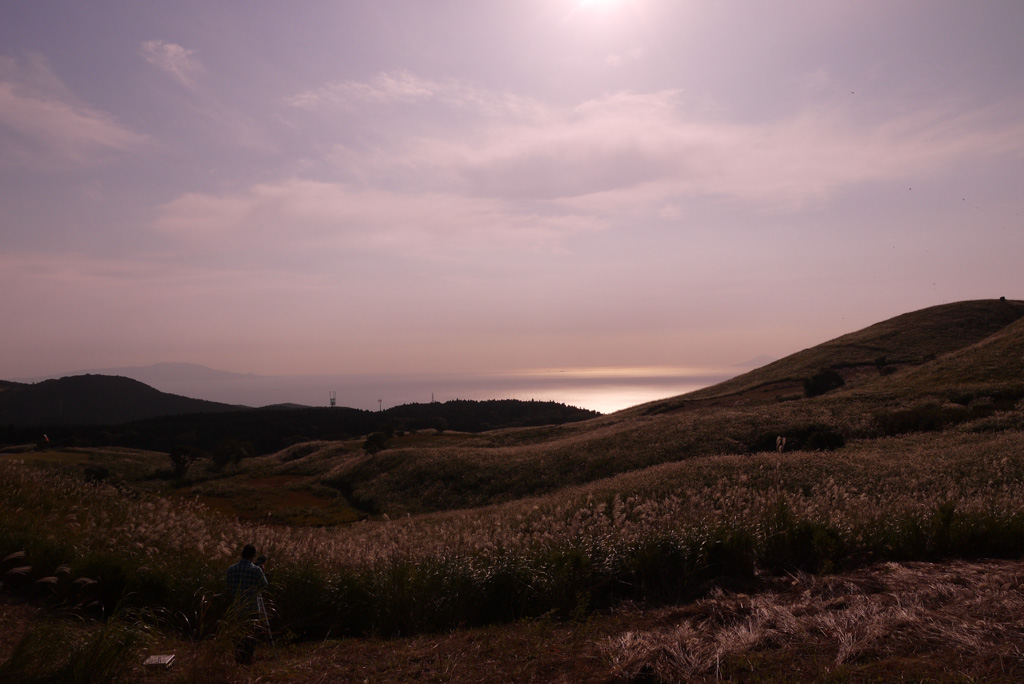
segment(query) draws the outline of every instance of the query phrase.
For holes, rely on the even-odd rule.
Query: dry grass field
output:
[[[739,681],[1022,681],[1024,650],[1019,617],[1024,605],[1024,302],[989,301],[946,305],[900,317],[795,355],[722,385],[581,423],[480,433],[409,433],[372,456],[356,442],[310,442],[218,469],[199,461],[181,479],[160,479],[167,455],[126,450],[10,450],[0,456],[0,679],[31,681],[138,680],[144,653],[175,652],[180,663],[152,681],[563,681],[606,682]],[[223,572],[247,540],[271,557],[271,585],[266,593],[277,649],[261,646],[257,664],[247,670],[231,663]],[[836,370],[844,384],[818,396],[802,396],[802,381],[825,369]],[[775,451],[776,436],[787,436],[787,449]]]
[[[797,573],[779,578],[754,593],[720,590],[685,605],[645,609],[630,603],[590,614],[583,620],[534,619],[509,624],[390,639],[359,637],[259,646],[255,665],[244,669],[233,664],[225,639],[188,640],[150,631],[129,656],[120,674],[129,681],[178,682],[411,682],[438,681],[467,684],[484,681],[617,683],[630,682],[766,682],[789,681],[838,682],[1018,682],[1024,679],[1024,631],[1020,619],[1024,594],[1024,562],[990,560],[980,562],[888,563],[853,572],[819,576]],[[32,604],[0,599],[0,661],[9,658],[26,634],[57,621],[60,627],[83,641],[96,626],[69,621]],[[146,673],[140,662],[150,653],[175,653],[176,667],[161,673]]]

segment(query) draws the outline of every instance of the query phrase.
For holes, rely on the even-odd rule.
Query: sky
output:
[[[152,3],[134,0],[34,1],[0,3],[0,379],[76,370],[182,361],[240,373],[498,373],[732,366],[762,354],[777,358],[901,313],[951,301],[1024,296],[1024,77],[1024,4],[1017,0],[959,1],[522,0],[243,1]]]

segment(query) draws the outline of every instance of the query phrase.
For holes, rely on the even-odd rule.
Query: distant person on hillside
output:
[[[261,602],[260,592],[268,583],[262,568],[253,562],[256,556],[256,548],[251,544],[246,544],[242,551],[240,561],[227,569],[227,587],[232,598],[235,614],[244,624],[244,629],[235,644],[235,658],[239,664],[249,664],[253,662],[256,643],[257,621],[261,618],[260,609]]]

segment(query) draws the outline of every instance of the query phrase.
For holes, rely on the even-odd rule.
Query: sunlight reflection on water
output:
[[[491,387],[475,389],[463,399],[510,399],[554,401],[605,413],[609,413],[652,401],[684,394],[722,381],[736,374],[725,369],[660,367],[602,367],[598,368],[546,369],[522,371],[496,378]]]
[[[500,383],[485,387],[468,387],[451,396],[435,396],[439,402],[454,398],[467,399],[514,399],[546,401],[556,401],[580,408],[607,414],[633,407],[638,404],[687,393],[726,380],[731,376],[723,376],[711,382],[696,381],[692,378],[622,378],[616,382],[592,382],[584,383],[567,381],[535,386],[504,386]]]
[[[687,393],[708,386],[703,383],[692,383],[669,385],[664,384],[652,385],[639,384],[625,385],[618,384],[607,385],[525,388],[504,391],[500,389],[468,391],[458,398],[483,400],[490,399],[512,399],[546,401],[553,401],[573,406],[597,411],[601,413],[609,413],[652,401]]]
[[[382,375],[268,376],[239,376],[202,381],[193,380],[176,383],[161,383],[158,389],[182,395],[228,403],[255,406],[290,403],[312,406],[328,406],[330,391],[337,391],[337,405],[370,410],[410,403],[427,403],[431,401],[509,399],[553,401],[607,413],[655,400],[679,395],[720,382],[737,374],[735,369],[654,368],[588,368],[584,369],[549,369],[493,374]]]

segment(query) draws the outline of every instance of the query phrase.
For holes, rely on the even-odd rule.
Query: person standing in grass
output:
[[[246,544],[242,551],[240,561],[227,569],[227,587],[232,597],[234,614],[244,622],[245,627],[235,646],[235,660],[242,664],[249,664],[253,662],[256,643],[256,621],[260,618],[259,603],[260,592],[268,583],[262,568],[253,562],[256,556],[256,548],[251,544]]]

